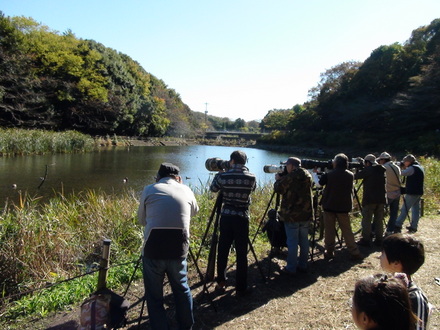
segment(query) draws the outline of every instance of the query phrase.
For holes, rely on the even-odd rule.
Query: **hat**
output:
[[[417,162],[416,161],[416,159],[414,155],[410,154],[409,154],[403,158],[402,162],[406,162],[407,161],[411,163]]]
[[[159,177],[164,178],[162,177],[172,176],[170,175],[176,176],[180,175],[180,168],[175,165],[171,163],[162,163],[160,166],[158,173]]]
[[[294,157],[290,157],[286,160],[287,161],[282,164],[285,165],[291,164],[297,167],[299,167],[301,164],[301,160],[298,158]]]
[[[372,164],[377,164],[376,159],[376,157],[372,154],[367,154],[369,155],[365,156],[364,161],[368,161]]]
[[[382,152],[378,158],[376,159],[378,160],[391,159],[391,155],[390,154],[386,152]]]

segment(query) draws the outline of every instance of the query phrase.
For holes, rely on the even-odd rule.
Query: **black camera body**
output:
[[[231,168],[230,163],[230,161],[224,160],[220,159],[222,158],[215,157],[213,158],[208,158],[205,162],[205,166],[208,171],[218,172],[219,171],[226,171],[230,169]]]
[[[307,159],[301,159],[301,167],[305,169],[312,169],[319,168],[322,172],[326,169],[333,169],[333,161],[331,160],[326,161],[322,161]],[[285,165],[265,165],[262,170],[266,173],[285,173]],[[360,169],[364,167],[362,163],[357,161],[353,161],[348,163],[348,169]]]

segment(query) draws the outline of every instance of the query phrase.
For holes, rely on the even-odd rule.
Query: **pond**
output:
[[[6,199],[17,201],[19,195],[25,192],[32,197],[41,196],[45,197],[60,193],[67,194],[92,189],[117,194],[130,189],[140,192],[145,185],[152,183],[159,167],[162,162],[171,162],[179,166],[184,183],[192,187],[196,193],[210,182],[215,172],[209,172],[205,167],[205,159],[217,157],[228,161],[232,150],[244,150],[249,158],[247,166],[257,177],[258,184],[262,185],[274,181],[274,174],[264,173],[263,166],[272,164],[278,165],[289,156],[296,156],[302,158],[311,158],[300,155],[292,155],[251,148],[246,148],[194,145],[196,146],[174,146],[120,147],[105,149],[93,153],[44,155],[0,158],[0,200],[3,204]]]

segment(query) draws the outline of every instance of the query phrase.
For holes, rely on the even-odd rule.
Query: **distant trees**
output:
[[[408,41],[402,45],[397,43],[387,46],[381,46],[372,51],[371,55],[363,63],[351,61],[341,63],[324,72],[318,85],[309,91],[310,101],[303,105],[301,111],[296,111],[292,116],[292,110],[269,110],[260,127],[267,129],[275,129],[281,132],[265,138],[267,142],[282,143],[289,143],[293,140],[298,143],[323,147],[358,147],[375,151],[392,150],[408,151],[440,155],[440,19],[435,19],[430,25],[414,30]]]
[[[165,83],[147,72],[136,62],[126,55],[109,48],[95,41],[78,39],[70,30],[61,34],[35,22],[32,18],[18,17],[9,18],[0,12],[0,112],[0,125],[6,127],[39,128],[57,130],[74,129],[91,134],[115,134],[150,136],[161,136],[165,134],[185,134],[196,129],[201,124],[191,119],[191,111],[181,100],[179,94],[167,87]]]

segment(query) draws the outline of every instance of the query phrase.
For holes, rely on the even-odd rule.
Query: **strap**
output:
[[[398,178],[399,184],[401,182],[399,176],[398,175],[392,166],[390,164],[390,167],[393,171],[395,173],[397,180]],[[400,186],[402,186],[401,183]]]
[[[278,193],[276,193],[276,199],[275,210],[279,211],[278,210],[280,203],[280,194]]]

